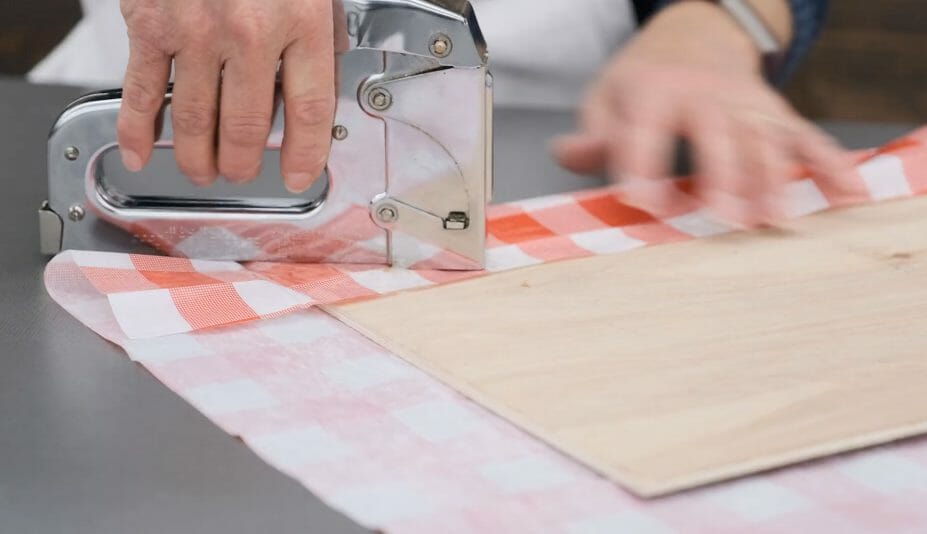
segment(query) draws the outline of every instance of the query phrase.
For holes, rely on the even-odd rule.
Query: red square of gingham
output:
[[[492,206],[489,218],[486,272],[452,272],[429,270],[398,270],[369,265],[249,263],[200,261],[167,257],[81,251],[65,252],[50,263],[74,262],[90,283],[107,298],[122,331],[129,339],[168,335],[271,317],[319,304],[366,298],[543,263],[600,254],[613,254],[644,246],[718,235],[735,230],[714,220],[694,202],[674,205],[672,212],[649,212],[625,202],[618,188],[609,187]],[[856,172],[845,177],[841,184],[826,183],[809,176],[797,178],[787,186],[789,215],[797,217],[837,207],[922,194],[927,190],[927,127],[878,149],[860,153]],[[686,181],[676,185],[684,193],[690,188]]]

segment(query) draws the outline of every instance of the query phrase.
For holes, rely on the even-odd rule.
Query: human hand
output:
[[[579,132],[557,140],[551,148],[562,165],[581,174],[606,170],[613,179],[622,181],[632,202],[658,209],[668,207],[679,193],[668,180],[670,160],[677,136],[685,138],[693,145],[697,170],[696,197],[724,220],[747,226],[772,223],[781,217],[780,192],[797,165],[804,164],[824,178],[835,179],[852,171],[851,157],[823,132],[797,114],[786,101],[769,87],[761,75],[759,53],[745,32],[722,10],[706,2],[681,2],[660,13],[625,50],[618,54],[591,90],[583,106]]]
[[[282,59],[282,84],[286,126],[281,153],[281,168],[288,190],[305,191],[324,170],[328,156],[335,105],[334,59],[332,0],[121,0],[122,12],[129,30],[130,54],[117,130],[123,161],[129,171],[139,171],[148,163],[153,149],[157,116],[161,110],[173,60],[175,75],[172,105],[175,156],[180,170],[198,185],[207,186],[215,181],[218,173],[235,183],[256,179],[272,123],[278,62]]]

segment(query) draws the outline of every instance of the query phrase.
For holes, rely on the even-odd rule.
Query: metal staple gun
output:
[[[263,176],[250,185],[219,184],[199,190],[181,177],[171,152],[173,147],[169,92],[152,163],[141,173],[130,173],[121,166],[115,134],[122,93],[117,90],[87,95],[67,107],[54,126],[48,144],[49,198],[39,211],[42,251],[51,255],[67,248],[130,252],[150,250],[197,259],[388,264],[399,267],[468,270],[483,268],[485,260],[486,209],[492,190],[492,83],[486,46],[469,2],[462,0],[342,0],[344,16],[339,18],[348,41],[338,55],[338,104],[327,174],[307,193],[296,197],[284,191],[279,175]],[[265,174],[274,174],[283,133],[283,113],[278,105],[265,156]]]

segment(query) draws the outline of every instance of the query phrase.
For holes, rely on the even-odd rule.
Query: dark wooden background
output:
[[[927,123],[927,0],[832,0],[830,19],[821,40],[786,88],[789,97],[802,112],[811,118],[914,122]],[[22,74],[46,54],[80,17],[79,0],[1,0],[0,5],[0,74]]]
[[[797,107],[811,117],[857,120],[927,122],[927,0],[831,0],[831,14],[823,35],[801,68],[787,86],[786,92]]]
[[[81,17],[81,11],[79,0],[0,0],[0,74],[24,74],[53,48]]]

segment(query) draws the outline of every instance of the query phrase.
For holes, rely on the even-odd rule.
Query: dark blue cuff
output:
[[[792,75],[819,35],[825,22],[830,0],[789,0],[793,16],[793,37],[788,50],[785,62],[780,72],[773,77],[774,83],[781,84]]]

